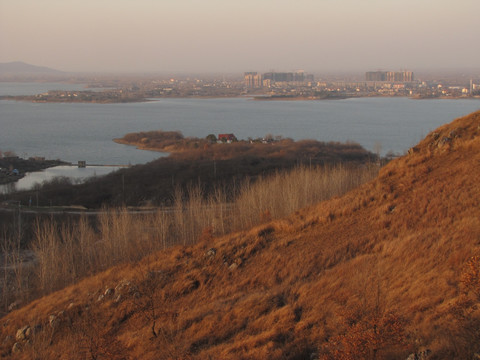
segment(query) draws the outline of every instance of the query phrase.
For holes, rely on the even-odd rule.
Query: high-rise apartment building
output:
[[[412,71],[403,71],[404,76],[404,80],[402,81],[407,82],[413,82],[414,80],[414,75]]]
[[[263,80],[269,80],[273,83],[284,82],[304,82],[308,80],[313,81],[313,75],[306,74],[304,71],[298,71],[294,72],[270,72],[263,74]]]
[[[294,73],[276,72],[268,72],[270,73],[266,73],[262,76],[267,80],[270,80],[275,83],[276,82],[290,82],[294,81]]]
[[[386,72],[381,71],[377,71],[375,72],[366,72],[366,81],[376,81],[380,82],[382,81],[386,81]]]
[[[271,72],[265,73],[262,75],[256,73],[258,72],[244,72],[244,84],[246,88],[252,89],[254,88],[269,87],[273,84],[284,83],[294,83],[292,82],[300,83],[313,82],[314,78],[312,74],[307,74],[303,71],[298,71],[294,72]]]
[[[244,75],[244,83],[246,88],[261,88],[262,86],[262,76],[256,72],[245,72]]]
[[[389,82],[410,82],[414,81],[414,76],[413,72],[409,71],[393,72],[395,71],[377,71],[375,72],[366,72],[366,81]]]

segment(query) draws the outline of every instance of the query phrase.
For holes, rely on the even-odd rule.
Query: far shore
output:
[[[447,96],[435,97],[415,95],[416,96],[386,95],[360,95],[304,96],[261,95],[244,95],[234,96],[170,96],[142,98],[125,98],[119,99],[115,98],[101,99],[83,99],[61,98],[40,98],[35,95],[21,96],[0,96],[0,100],[6,100],[23,102],[42,103],[81,103],[104,104],[137,103],[148,102],[163,99],[210,99],[247,98],[256,101],[317,101],[340,100],[355,98],[394,98],[398,97],[407,98],[414,100],[446,100],[469,99],[480,99],[480,96]]]

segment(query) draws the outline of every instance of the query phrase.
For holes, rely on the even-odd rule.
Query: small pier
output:
[[[131,167],[131,166],[129,163],[128,165],[122,164],[88,164],[89,167],[120,167],[124,168]],[[70,164],[70,166],[76,166],[79,168],[87,168],[87,162],[83,160],[79,160],[76,165],[73,163]]]

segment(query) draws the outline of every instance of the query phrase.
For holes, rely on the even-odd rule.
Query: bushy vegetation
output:
[[[178,131],[151,131],[147,132],[130,133],[120,139],[116,139],[117,142],[134,145],[145,148],[160,150],[179,150],[183,148],[187,148],[187,142],[182,133]],[[196,142],[201,141],[201,139],[194,139]]]

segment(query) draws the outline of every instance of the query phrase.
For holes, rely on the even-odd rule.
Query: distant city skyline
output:
[[[73,72],[244,72],[293,71],[301,69],[311,73],[324,72],[393,70],[480,69],[477,28],[480,0],[461,0],[454,2],[447,0],[326,0],[245,0],[236,2],[221,0],[87,0],[80,1],[59,0],[0,0],[0,63],[18,61]]]

